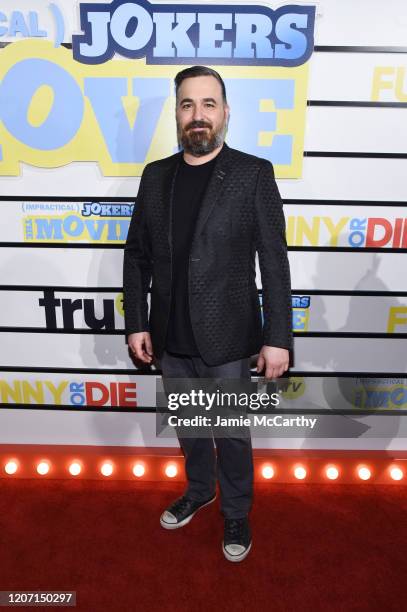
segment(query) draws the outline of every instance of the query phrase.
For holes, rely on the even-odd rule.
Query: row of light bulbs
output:
[[[328,480],[337,480],[340,475],[340,471],[338,467],[334,465],[329,465],[324,468],[324,474]],[[372,476],[372,471],[368,466],[361,465],[356,468],[356,473],[360,480],[368,481]],[[399,466],[390,466],[389,471],[389,475],[393,480],[398,481],[404,479],[404,472]],[[305,466],[301,465],[296,465],[293,469],[293,474],[297,480],[302,480],[306,479],[308,472]],[[262,476],[266,479],[270,479],[274,477],[275,473],[273,466],[269,465],[262,466]]]
[[[16,460],[8,460],[3,468],[8,475],[12,475],[18,473],[19,465]],[[83,470],[82,462],[74,461],[69,464],[67,469],[72,476],[79,476]],[[48,461],[40,461],[36,466],[36,472],[42,476],[48,474],[51,468],[51,463]],[[114,466],[112,462],[104,462],[100,467],[100,472],[102,475],[107,477],[112,475],[114,471]],[[136,462],[131,470],[136,477],[141,477],[145,475],[146,469],[145,464],[140,462]],[[165,475],[171,478],[176,476],[178,472],[178,467],[174,464],[170,463],[165,466]]]
[[[356,473],[359,479],[365,481],[369,480],[372,476],[372,471],[367,465],[359,465],[356,469]],[[327,479],[332,480],[337,480],[340,475],[340,471],[338,467],[334,465],[327,465],[324,469],[324,473]],[[388,469],[389,476],[392,480],[399,481],[404,478],[404,472],[399,466],[391,465]],[[308,471],[305,466],[296,464],[293,468],[292,472],[295,478],[299,480],[307,479]],[[78,476],[82,473],[83,467],[81,462],[77,461],[72,461],[67,468],[69,472],[73,477]],[[4,471],[9,475],[17,474],[19,467],[19,463],[15,460],[8,460],[4,466]],[[37,473],[41,476],[47,475],[52,467],[50,461],[40,461],[36,466]],[[264,464],[261,469],[262,477],[267,480],[272,479],[275,475],[275,470],[273,466],[269,464]],[[112,475],[114,471],[114,465],[111,461],[100,464],[100,472],[103,476],[108,477]],[[137,478],[143,477],[146,472],[146,465],[142,462],[137,462],[133,465],[132,472]],[[164,472],[168,478],[174,478],[178,473],[178,466],[174,463],[169,462],[165,465]]]

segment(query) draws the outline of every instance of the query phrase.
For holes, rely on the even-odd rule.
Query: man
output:
[[[178,73],[175,78],[177,137],[182,150],[172,156],[147,164],[143,172],[124,254],[124,298],[125,324],[129,347],[136,358],[147,364],[160,359],[163,378],[230,378],[250,379],[249,358],[257,354],[257,371],[269,379],[281,376],[289,367],[289,351],[292,346],[291,289],[282,203],[271,164],[268,160],[233,149],[224,141],[230,112],[223,80],[217,72],[204,66],[193,66]],[[186,525],[198,510],[212,502],[216,496],[216,469],[218,474],[224,523],[223,553],[229,561],[240,561],[248,555],[252,542],[248,514],[252,504],[253,486],[253,463],[250,437],[215,437],[216,455],[212,438],[178,438],[184,454],[188,486],[186,492],[163,512],[160,522],[165,529],[174,529]],[[258,251],[263,293],[263,326],[255,275],[255,255]],[[151,302],[149,316],[147,294],[151,279]],[[250,117],[241,129],[250,129]]]

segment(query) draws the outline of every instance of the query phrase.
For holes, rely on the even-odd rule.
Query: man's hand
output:
[[[257,372],[261,373],[265,367],[265,378],[278,378],[289,368],[289,351],[283,348],[264,345],[259,354],[257,362]]]
[[[133,333],[128,336],[128,345],[135,358],[140,360],[145,363],[151,363],[153,358],[153,351],[151,339],[149,332],[143,331],[145,332]]]

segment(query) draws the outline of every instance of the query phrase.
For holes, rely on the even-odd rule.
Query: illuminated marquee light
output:
[[[275,473],[273,466],[269,465],[265,465],[264,467],[263,465],[261,472],[264,479],[270,479],[274,477]]]
[[[143,463],[138,462],[133,466],[133,470],[132,470],[134,475],[139,478],[145,475],[146,469],[145,464]]]
[[[167,464],[165,468],[165,475],[169,478],[174,478],[178,473],[178,469],[176,465],[172,463],[168,464]]]
[[[8,475],[12,475],[16,473],[18,470],[18,462],[15,460],[9,460],[5,465],[4,469],[5,471]]]
[[[164,457],[160,454],[147,456],[143,454],[139,459],[135,460],[133,454],[127,457],[120,453],[114,460],[105,458],[105,450],[92,459],[88,456],[82,460],[71,453],[66,458],[57,452],[41,460],[16,455],[3,458],[3,477],[16,478],[38,477],[99,479],[112,478],[128,480],[141,479],[148,481],[161,481],[167,479],[184,480],[185,476],[178,461],[171,456]],[[327,463],[326,458],[311,458],[301,464],[292,462],[291,457],[280,457],[272,462],[265,461],[265,457],[254,456],[256,482],[270,481],[281,483],[291,483],[296,481],[319,482],[337,481],[354,484],[355,480],[364,481],[372,480],[375,484],[405,484],[405,470],[400,461],[389,464],[387,459],[370,459],[368,464],[345,459],[342,464],[339,457],[335,463]],[[373,471],[377,472],[373,479]]]
[[[393,480],[398,481],[402,480],[404,477],[404,472],[400,467],[396,466],[391,466],[389,470],[390,475]]]
[[[325,471],[326,477],[330,480],[334,480],[338,479],[339,475],[339,469],[335,466],[327,466],[326,470]]]
[[[68,469],[70,474],[73,476],[77,476],[81,474],[82,470],[82,466],[80,462],[76,461],[75,461],[70,464]]]
[[[106,477],[110,477],[113,473],[114,469],[113,464],[110,462],[104,462],[101,466],[100,471],[102,475]]]
[[[366,481],[370,479],[372,475],[371,470],[366,466],[359,466],[357,469],[357,473],[359,477],[361,480]]]
[[[37,473],[42,476],[48,474],[50,470],[50,466],[49,462],[45,461],[41,461],[37,466]]]
[[[315,6],[283,6],[275,10],[261,5],[195,4],[152,4],[145,0],[134,2],[117,0],[110,3],[80,4],[80,22],[83,33],[72,37],[73,57],[79,62],[91,64],[102,63],[112,58],[115,52],[133,59],[146,57],[148,64],[177,62],[193,63],[196,58],[200,63],[215,63],[260,64],[284,66],[295,66],[305,62],[312,54]]]
[[[307,471],[305,467],[301,465],[298,465],[294,467],[294,475],[296,479],[301,480],[305,479],[307,475]]]

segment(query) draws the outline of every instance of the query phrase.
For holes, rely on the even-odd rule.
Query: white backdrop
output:
[[[302,178],[277,180],[287,220],[293,295],[308,298],[309,306],[294,303],[295,365],[291,374],[303,384],[300,396],[290,398],[295,410],[348,410],[347,419],[363,425],[355,436],[299,439],[254,439],[255,447],[310,448],[406,448],[407,394],[397,404],[388,398],[392,389],[406,389],[407,278],[404,259],[407,246],[406,188],[407,162],[407,128],[406,115],[407,89],[407,4],[402,0],[383,3],[378,0],[322,0],[308,4],[316,5],[315,49],[310,59]],[[67,203],[75,214],[87,200],[132,202],[138,191],[139,177],[105,177],[95,162],[75,162],[59,168],[48,169],[22,164],[20,176],[0,176],[0,411],[0,443],[32,443],[172,446],[177,441],[156,438],[154,414],[143,409],[153,406],[156,375],[137,375],[121,334],[124,319],[120,310],[122,241],[106,239],[106,245],[91,238],[96,226],[85,226],[78,240],[62,246],[55,225],[48,237],[44,225],[36,236],[38,217],[49,215],[49,204],[58,203],[51,215],[63,220]],[[60,409],[51,391],[63,382],[80,384],[95,380],[109,388],[110,383],[136,383],[138,408],[126,413],[107,401],[103,409],[64,406],[70,401],[61,393]],[[1,4],[3,13],[37,11],[52,40],[55,26],[46,1],[7,0]],[[57,1],[66,21],[65,42],[79,31],[78,2]],[[55,308],[55,326],[48,324],[41,302],[47,289],[62,304]],[[65,334],[62,301],[67,309],[74,300],[81,301],[73,316],[74,332]],[[388,67],[387,81],[393,85],[399,74],[398,88],[375,90],[376,69]],[[98,319],[108,318],[110,327],[93,334],[84,315],[85,307]],[[369,380],[375,400],[354,401],[363,378]],[[351,244],[354,219],[363,224],[359,249]],[[37,388],[37,403],[24,387],[24,381]],[[381,409],[381,415],[360,414],[361,409]],[[274,8],[288,3],[262,3],[246,0],[245,4],[265,4]],[[126,232],[126,218],[111,232]],[[366,251],[367,227],[371,228],[371,249]],[[3,34],[0,43],[13,43],[16,39]],[[33,226],[37,246],[26,233]],[[256,280],[261,290],[259,271]]]

